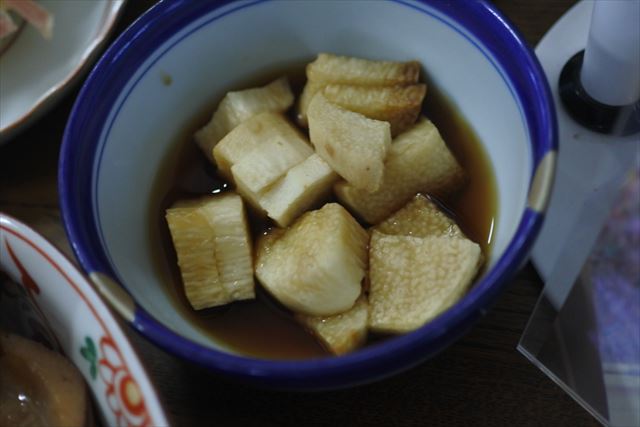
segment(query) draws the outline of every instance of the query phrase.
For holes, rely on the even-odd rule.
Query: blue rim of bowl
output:
[[[524,262],[542,224],[543,212],[526,208],[512,240],[496,264],[461,301],[433,321],[414,332],[391,339],[344,356],[297,361],[276,361],[257,359],[222,352],[196,343],[177,334],[156,320],[137,303],[132,326],[142,334],[171,353],[226,375],[267,386],[303,389],[325,389],[372,381],[415,365],[432,356],[461,335],[484,313]],[[92,204],[92,182],[86,176],[93,176],[94,158],[104,125],[120,91],[142,63],[177,31],[206,14],[231,4],[236,6],[225,11],[224,16],[271,0],[259,0],[237,4],[230,0],[199,2],[174,0],[159,2],[140,17],[112,44],[89,75],[76,101],[64,134],[59,167],[59,191],[64,224],[71,245],[86,273],[100,272],[116,280],[116,276],[101,245]],[[466,2],[389,0],[445,22],[478,47],[494,65],[507,81],[526,121],[533,158],[532,176],[545,155],[557,151],[557,126],[552,96],[540,64],[517,30],[496,8],[484,0],[477,2]],[[452,26],[451,21],[460,24],[472,37]]]

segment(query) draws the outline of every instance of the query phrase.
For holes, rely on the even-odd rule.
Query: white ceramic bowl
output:
[[[19,30],[0,45],[0,103],[0,144],[8,140],[53,105],[79,78],[96,57],[114,27],[125,0],[82,1],[72,0],[38,0],[52,14],[55,22],[51,40],[46,40],[32,27],[23,21]]]
[[[9,216],[0,213],[0,267],[13,281],[0,280],[0,328],[36,340],[66,355],[82,374],[95,401],[101,419],[104,426],[158,426],[169,425],[160,403],[158,396],[139,359],[113,314],[75,266],[53,246],[29,227]]]
[[[60,192],[66,229],[81,264],[107,294],[120,282],[133,298],[111,297],[124,316],[141,332],[172,352],[221,372],[266,384],[293,387],[329,387],[373,379],[412,365],[434,354],[461,334],[486,309],[524,260],[541,223],[554,168],[556,124],[546,80],[534,56],[513,28],[488,2],[400,1],[302,1],[192,2],[179,0],[156,5],[119,38],[95,68],[79,96],[65,134],[60,163]],[[493,230],[493,248],[486,273],[459,303],[420,330],[339,358],[292,362],[273,362],[238,356],[206,335],[175,310],[171,298],[163,290],[169,271],[156,263],[151,255],[149,229],[151,192],[163,161],[179,140],[184,126],[227,90],[264,70],[312,58],[320,51],[378,59],[419,60],[426,69],[430,80],[448,96],[477,133],[494,167],[498,190],[498,219]],[[172,84],[166,86],[166,75],[171,76]]]

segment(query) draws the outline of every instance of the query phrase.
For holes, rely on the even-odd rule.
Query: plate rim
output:
[[[31,104],[32,105],[15,120],[3,127],[0,127],[0,147],[6,143],[22,129],[40,112],[51,103],[55,102],[60,95],[77,80],[86,69],[96,58],[99,50],[104,44],[116,25],[118,19],[121,15],[127,0],[106,0],[105,9],[103,13],[105,16],[104,21],[98,32],[84,52],[79,62],[59,81],[53,85]]]

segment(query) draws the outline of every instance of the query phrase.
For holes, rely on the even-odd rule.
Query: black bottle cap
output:
[[[599,133],[626,136],[640,132],[640,101],[626,106],[612,106],[601,103],[590,96],[582,85],[580,77],[584,54],[584,49],[574,55],[565,65],[560,75],[559,82],[559,95],[566,110],[573,119],[584,127]]]

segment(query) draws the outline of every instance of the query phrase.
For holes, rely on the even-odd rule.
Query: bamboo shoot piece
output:
[[[272,82],[262,87],[230,92],[223,98],[208,124],[195,133],[194,137],[196,142],[209,160],[213,161],[212,151],[219,141],[239,124],[260,113],[269,111],[274,112],[284,112],[293,104],[294,98],[287,79],[283,77]]]
[[[378,190],[383,182],[384,164],[391,141],[390,125],[386,122],[369,119],[360,114],[349,111],[329,102],[322,94],[318,93],[314,98],[309,108],[309,129],[311,142],[315,146],[317,154],[325,160],[333,169],[356,189],[366,192],[372,192]]]
[[[462,297],[476,275],[481,262],[481,251],[478,245],[465,238],[446,236],[415,237],[411,236],[387,235],[374,231],[371,238],[370,255],[369,325],[372,331],[388,333],[403,333],[415,330],[436,317],[450,307]]]
[[[255,298],[254,287],[251,238],[242,199],[234,193],[225,193],[220,195],[203,197],[199,199],[178,202],[165,212],[177,257],[186,296],[193,308],[197,310],[226,304],[233,301]]]
[[[339,200],[370,224],[377,224],[402,207],[417,193],[424,193],[442,196],[457,190],[464,181],[464,172],[446,145],[433,123],[426,119],[422,119],[414,127],[397,137],[391,145],[384,170],[384,180],[377,191],[369,192],[359,189],[350,183],[343,181],[338,182],[334,189]]]
[[[256,276],[260,283],[280,302],[294,312],[314,316],[330,316],[344,312],[351,308],[361,293],[361,283],[364,276],[367,259],[368,234],[343,207],[334,203],[330,203],[318,210],[308,212],[301,217],[267,248],[257,249]]]

